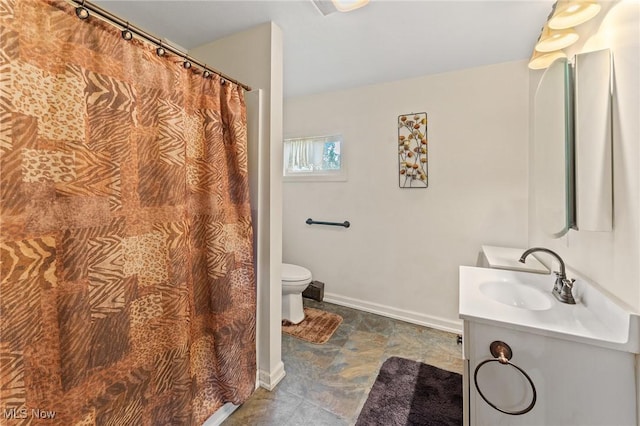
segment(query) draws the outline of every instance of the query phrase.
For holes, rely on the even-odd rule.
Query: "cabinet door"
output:
[[[467,338],[469,345],[469,372],[467,376],[470,392],[470,423],[475,426],[523,425],[608,425],[636,425],[636,393],[634,379],[634,358],[633,354],[483,324],[469,323]],[[480,396],[474,380],[474,373],[478,365],[487,359],[494,359],[489,350],[492,341],[503,341],[509,345],[513,353],[511,362],[526,372],[532,380],[537,392],[537,399],[531,411],[522,415],[508,415],[494,409]],[[490,361],[479,368],[477,378],[478,386],[486,398],[496,406],[506,411],[520,411],[530,404],[533,394],[529,381],[514,367]]]

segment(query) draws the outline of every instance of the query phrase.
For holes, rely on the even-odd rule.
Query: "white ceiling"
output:
[[[291,97],[342,89],[503,62],[528,58],[554,1],[550,0],[513,0],[491,1],[424,0],[420,1],[374,0],[365,7],[349,13],[334,13],[323,17],[310,0],[268,1],[137,1],[101,0],[95,2],[118,16],[151,33],[189,49],[272,20],[282,29],[284,37],[284,84],[286,97]]]

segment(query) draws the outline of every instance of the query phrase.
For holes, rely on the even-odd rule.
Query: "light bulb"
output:
[[[364,6],[370,1],[368,0],[332,0],[333,3],[336,9],[341,12],[346,12],[354,10]]]
[[[545,26],[539,40],[535,46],[535,50],[541,52],[550,52],[563,49],[574,43],[579,39],[579,35],[572,29],[552,30]]]
[[[563,4],[559,2],[555,12],[548,22],[548,26],[552,29],[565,29],[577,26],[595,17],[601,11],[601,5],[595,1],[589,0],[573,0]]]
[[[546,69],[557,59],[562,58],[566,58],[566,54],[562,51],[555,51],[551,52],[541,53],[535,51],[528,65],[528,68],[534,70]]]

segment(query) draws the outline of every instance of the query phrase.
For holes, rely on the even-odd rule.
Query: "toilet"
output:
[[[291,264],[283,263],[282,268],[281,280],[282,284],[282,319],[290,322],[294,324],[300,323],[304,318],[304,314],[302,297],[302,293],[308,286],[311,282],[312,278],[311,272],[307,269],[301,266]]]

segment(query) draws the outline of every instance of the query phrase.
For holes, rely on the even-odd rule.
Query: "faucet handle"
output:
[[[568,304],[574,304],[576,303],[572,293],[572,289],[575,281],[575,279],[563,279],[562,282],[561,296],[561,300]]]
[[[556,277],[554,284],[553,291],[554,292],[559,295],[561,292],[563,285],[564,287],[564,281],[567,279],[558,271],[554,271],[554,273]]]

